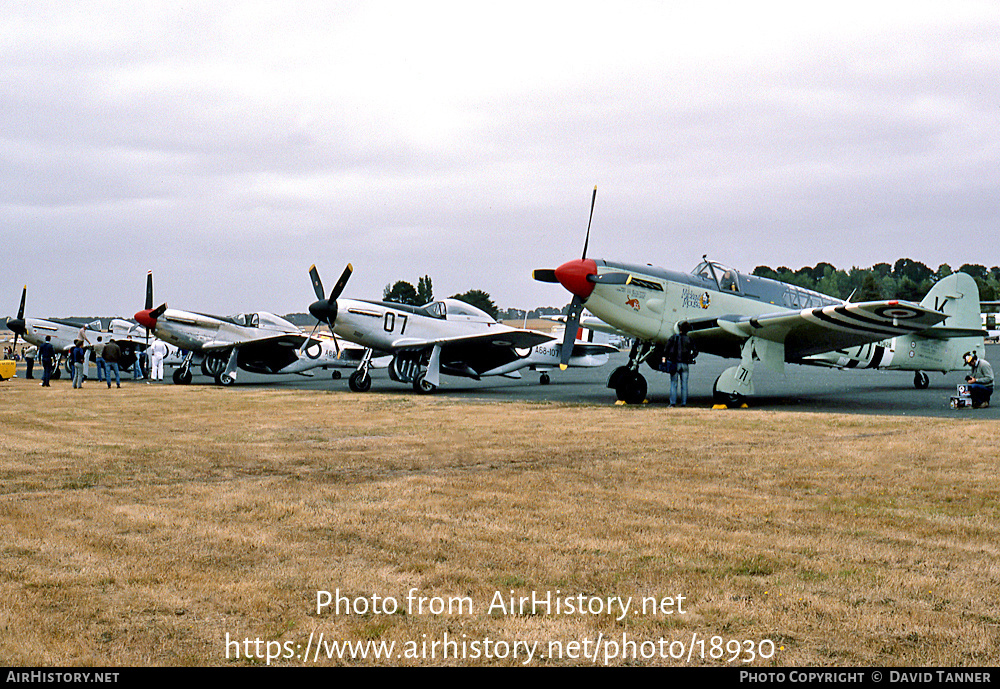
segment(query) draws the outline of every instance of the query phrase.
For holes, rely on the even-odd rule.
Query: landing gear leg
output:
[[[652,349],[651,343],[637,340],[631,350],[628,364],[615,369],[609,377],[607,386],[615,390],[617,399],[628,404],[640,404],[645,400],[647,389],[647,384],[645,379],[638,371],[639,366],[649,355]]]
[[[175,384],[185,385],[190,383],[192,379],[192,375],[190,369],[193,356],[193,351],[190,351],[185,357],[179,367],[173,372],[173,380]]]
[[[369,369],[372,356],[372,350],[367,348],[357,370],[351,374],[348,381],[349,387],[353,392],[367,392],[371,386],[371,377],[369,373]]]

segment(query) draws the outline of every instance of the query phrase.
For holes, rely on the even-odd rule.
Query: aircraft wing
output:
[[[792,361],[815,354],[876,342],[901,335],[921,333],[948,318],[945,314],[911,302],[891,300],[883,301],[839,304],[798,311],[786,311],[756,316],[725,316],[707,319],[695,319],[687,321],[691,328],[690,335],[701,351],[727,357],[738,357],[742,343],[751,336],[784,344],[786,361]]]
[[[239,340],[227,339],[213,340],[202,343],[201,349],[208,351],[231,348],[235,346],[244,347],[261,345],[272,346],[286,346],[292,348],[300,347],[307,338],[305,335],[283,332],[275,332],[274,334],[261,337]],[[313,338],[316,342],[319,338]]]
[[[454,347],[478,346],[485,347],[498,347],[520,349],[527,349],[554,340],[551,336],[536,331],[520,329],[503,330],[480,332],[475,334],[427,339],[407,338],[399,338],[393,342],[393,350],[423,349],[435,345],[441,345],[443,349]]]

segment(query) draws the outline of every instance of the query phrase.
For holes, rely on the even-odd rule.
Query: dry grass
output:
[[[7,665],[239,665],[264,661],[228,658],[225,639],[259,639],[304,646],[312,632],[340,640],[426,641],[450,638],[565,642],[628,633],[634,640],[707,638],[773,640],[780,649],[769,663],[779,665],[997,665],[1000,637],[1000,525],[994,453],[983,449],[998,435],[996,422],[546,404],[457,402],[439,397],[133,385],[110,391],[94,384],[74,392],[65,381],[44,391],[26,380],[0,384],[3,426],[0,454],[0,661]],[[685,596],[685,615],[632,615],[620,622],[607,616],[486,614],[494,592],[525,594],[535,590],[601,596]],[[476,610],[440,615],[316,615],[316,591],[337,589],[353,597],[394,596],[401,602],[412,587],[423,597],[469,597]],[[521,660],[396,659],[393,664],[517,663]],[[534,664],[574,664],[586,661],[550,658]],[[667,657],[637,663],[678,664]]]

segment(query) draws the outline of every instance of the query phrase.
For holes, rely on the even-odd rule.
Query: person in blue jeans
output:
[[[116,386],[120,389],[120,373],[119,362],[122,354],[119,346],[112,340],[107,343],[104,349],[104,356],[105,362],[108,368],[107,373],[107,386],[110,390],[111,384],[111,374],[114,373]]]
[[[664,354],[667,364],[667,370],[671,375],[670,403],[671,407],[678,405],[678,392],[680,406],[686,406],[688,394],[688,380],[690,367],[695,361],[698,351],[688,334],[690,327],[687,323],[681,323],[676,334],[672,335],[667,341]]]

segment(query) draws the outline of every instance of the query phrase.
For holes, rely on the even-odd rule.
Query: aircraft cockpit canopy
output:
[[[460,300],[454,299],[447,299],[447,312],[452,320],[465,320],[481,322],[494,322],[494,319],[485,312],[480,309]]]
[[[705,259],[692,271],[692,275],[713,284],[721,291],[741,292],[740,276],[737,270],[719,263]]]
[[[228,317],[229,320],[238,325],[250,327],[258,327],[258,316],[254,313],[247,314],[239,313]]]
[[[441,301],[437,301],[426,304],[419,309],[426,315],[433,318],[446,319],[447,315],[447,309],[445,303]]]

